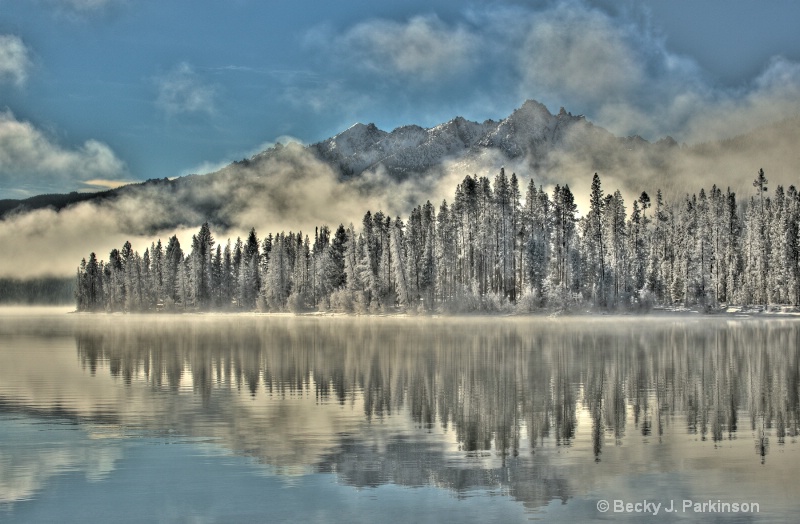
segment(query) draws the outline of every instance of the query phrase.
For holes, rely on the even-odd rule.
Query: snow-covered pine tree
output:
[[[592,303],[603,307],[607,304],[606,289],[606,250],[604,230],[604,209],[605,201],[600,178],[596,172],[592,180],[589,205],[589,211],[583,220],[584,224],[582,228],[583,235],[585,267],[584,283],[586,296],[591,297]]]
[[[436,282],[435,286],[437,298],[441,304],[452,299],[455,289],[455,279],[457,264],[456,240],[457,236],[455,223],[451,216],[447,202],[443,199],[437,217],[435,250],[436,266]]]
[[[285,308],[290,289],[291,280],[290,276],[291,272],[290,260],[287,251],[287,239],[286,234],[282,233],[275,236],[272,246],[269,266],[262,285],[262,292],[268,306],[273,310],[281,311]]]
[[[557,266],[549,266],[551,248],[550,243],[552,219],[550,209],[551,205],[547,193],[541,188],[537,189],[532,178],[528,185],[522,218],[523,224],[522,229],[524,236],[524,263],[525,267],[523,274],[528,290],[533,293],[541,301],[546,296],[546,280],[550,271],[556,270],[555,280],[558,281],[563,274]]]
[[[411,297],[409,293],[409,289],[408,276],[406,270],[406,258],[403,247],[405,243],[403,232],[403,224],[398,216],[390,232],[390,246],[395,274],[395,279],[397,290],[398,299],[401,306],[408,307],[411,303]]]
[[[571,281],[574,273],[572,253],[575,249],[574,242],[577,206],[569,186],[556,186],[553,195],[551,218],[552,230],[548,236],[552,239],[550,276],[548,285],[550,295],[558,298],[558,303],[565,304],[569,294],[572,290]]]
[[[494,210],[493,214],[496,218],[495,231],[495,269],[496,281],[495,290],[504,297],[508,298],[513,294],[514,242],[515,235],[514,228],[514,210],[512,199],[510,183],[502,167],[500,173],[495,177],[493,198]]]
[[[184,256],[177,236],[173,235],[169,240],[165,251],[164,262],[164,278],[163,283],[165,299],[169,299],[169,302],[173,304],[177,303],[179,299],[178,294],[178,274],[180,266]]]

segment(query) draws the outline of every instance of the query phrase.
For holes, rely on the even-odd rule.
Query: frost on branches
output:
[[[185,253],[176,237],[152,243],[141,255],[128,242],[111,252],[106,263],[92,253],[78,267],[76,296],[78,311],[338,311],[350,313],[511,311],[528,312],[579,307],[612,310],[639,310],[662,304],[711,309],[722,305],[800,305],[800,196],[794,186],[776,188],[770,197],[766,175],[760,170],[753,184],[756,193],[740,206],[733,192],[715,187],[666,203],[658,190],[654,200],[644,191],[628,208],[620,192],[604,192],[599,175],[593,175],[588,212],[580,218],[570,186],[557,185],[550,195],[530,180],[523,199],[518,178],[501,170],[493,179],[468,175],[456,188],[452,202],[443,201],[437,208],[429,201],[416,207],[404,221],[379,212],[366,212],[360,227],[339,225],[333,234],[327,225],[316,228],[313,239],[301,233],[276,233],[260,240],[253,228],[246,239],[217,243],[207,222],[192,239],[191,251]]]

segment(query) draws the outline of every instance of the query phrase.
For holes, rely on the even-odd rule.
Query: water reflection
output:
[[[780,322],[619,322],[608,325],[600,321],[509,321],[496,328],[489,320],[408,322],[404,320],[285,319],[193,322],[180,321],[127,323],[115,326],[82,326],[75,336],[81,364],[91,375],[103,368],[127,385],[136,381],[156,390],[177,390],[188,383],[207,409],[215,392],[230,391],[273,397],[312,396],[317,403],[361,404],[365,421],[379,420],[405,408],[417,428],[453,429],[460,449],[470,454],[493,450],[503,456],[518,456],[523,432],[531,449],[551,438],[559,446],[571,445],[583,410],[589,415],[594,454],[599,459],[607,439],[618,443],[629,431],[661,440],[665,426],[677,413],[685,418],[685,431],[715,442],[735,438],[744,412],[748,428],[759,435],[774,434],[779,445],[798,435],[800,374],[798,364],[800,325]],[[759,454],[767,454],[766,439],[759,447]],[[626,427],[630,412],[634,427]]]
[[[162,434],[208,438],[237,453],[251,456],[283,473],[323,472],[336,474],[341,481],[356,486],[401,485],[446,487],[463,496],[476,488],[498,490],[534,508],[596,489],[611,478],[646,473],[730,467],[732,476],[751,476],[753,467],[769,464],[772,453],[796,442],[800,418],[800,322],[637,319],[615,321],[588,319],[372,319],[208,316],[198,317],[100,317],[71,319],[72,359],[37,356],[27,345],[42,342],[32,326],[26,336],[6,338],[0,356],[1,408],[55,415]],[[21,377],[41,375],[58,378],[57,386],[23,387]],[[791,471],[799,465],[796,453],[780,458]],[[782,482],[783,469],[772,480]]]

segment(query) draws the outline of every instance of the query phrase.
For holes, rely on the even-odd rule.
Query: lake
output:
[[[686,316],[526,318],[304,317],[243,315],[82,315],[46,309],[0,310],[0,522],[524,522],[532,520],[682,520],[761,522],[793,521],[800,506],[797,477],[800,470],[800,320]]]

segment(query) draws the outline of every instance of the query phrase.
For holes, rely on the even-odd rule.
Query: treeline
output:
[[[47,304],[51,305],[66,304],[73,302],[76,294],[76,280],[71,277],[40,277],[27,279],[0,278],[0,304],[22,304],[26,305],[39,304]]]
[[[777,186],[770,197],[763,169],[754,181],[755,194],[739,205],[733,192],[713,187],[675,202],[665,202],[659,189],[653,201],[645,191],[627,208],[620,191],[604,194],[598,174],[592,180],[588,212],[580,218],[570,186],[557,185],[551,195],[530,181],[523,199],[515,173],[508,177],[502,168],[492,181],[485,177],[468,176],[457,186],[452,204],[443,201],[437,211],[429,201],[415,208],[405,220],[367,211],[360,227],[339,225],[333,233],[327,226],[317,227],[313,239],[301,233],[280,233],[259,239],[254,228],[245,240],[217,244],[206,222],[194,237],[187,253],[174,235],[164,247],[159,239],[140,255],[128,242],[111,252],[106,263],[93,254],[82,261],[77,273],[76,296],[79,311],[221,310],[299,311],[326,310],[361,313],[408,311],[534,311],[541,308],[595,307],[605,309],[645,309],[655,305],[679,305],[706,308],[728,305],[800,305],[800,196],[794,187]]]

